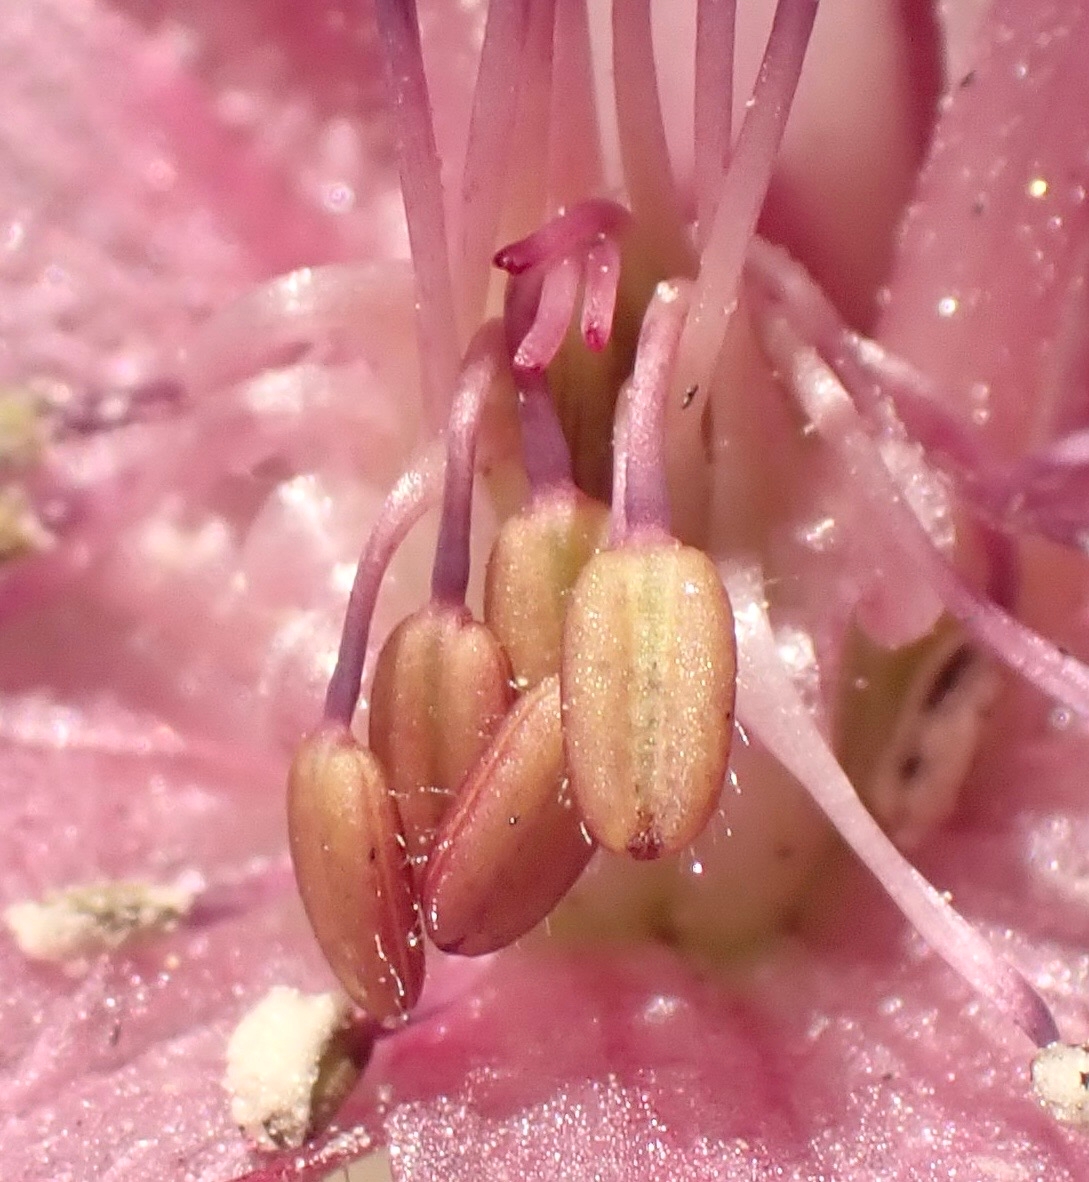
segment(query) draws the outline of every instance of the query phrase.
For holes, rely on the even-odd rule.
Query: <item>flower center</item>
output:
[[[730,117],[733,5],[701,0],[697,19],[695,168],[688,184],[675,180],[661,114],[647,0],[614,0],[610,29],[620,183],[602,165],[588,23],[582,3],[493,3],[488,12],[459,207],[449,241],[417,25],[409,4],[376,0],[416,277],[425,400],[440,438],[392,490],[359,565],[322,727],[299,745],[289,784],[292,850],[300,889],[317,937],[348,993],[378,1021],[395,1022],[411,1010],[424,981],[424,935],[443,950],[471,956],[503,948],[552,915],[557,930],[656,939],[719,957],[762,937],[796,912],[835,833],[848,843],[937,952],[1042,1048],[1058,1038],[1047,1006],[902,856],[950,813],[996,687],[996,660],[1005,661],[1084,717],[1089,714],[1089,670],[1007,616],[1012,511],[995,520],[996,489],[1012,480],[923,393],[925,382],[849,331],[804,269],[754,234],[815,18],[816,0],[779,0],[754,94],[735,138]],[[389,557],[415,519],[442,501],[431,600],[396,629],[378,654],[366,747],[351,734],[374,600]],[[482,427],[514,401],[526,496],[501,527],[488,564],[483,621],[466,608],[470,498],[477,468],[496,471]],[[506,277],[501,315],[489,320],[489,264],[498,235],[510,226],[532,230],[493,256]],[[977,526],[965,510],[991,504],[991,521]],[[742,732],[734,743],[735,691]]]

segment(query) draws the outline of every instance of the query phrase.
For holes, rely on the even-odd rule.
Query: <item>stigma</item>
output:
[[[646,0],[612,4],[611,49],[621,177],[610,177],[596,138],[597,102],[583,5],[498,1],[489,6],[460,197],[447,217],[419,36],[411,4],[375,0],[416,280],[421,381],[433,437],[388,494],[358,564],[323,716],[297,749],[288,787],[292,855],[301,895],[317,939],[351,1001],[387,1027],[409,1018],[427,976],[426,944],[460,956],[497,952],[549,923],[559,930],[659,940],[720,957],[768,937],[806,906],[807,887],[834,842],[845,842],[947,964],[1041,1049],[1059,1045],[1059,1030],[1044,1000],[906,859],[952,814],[1006,666],[1082,719],[1089,718],[1089,668],[1008,614],[1017,572],[1010,545],[1042,483],[1033,469],[1004,471],[926,391],[924,380],[856,334],[797,260],[755,234],[816,16],[817,0],[779,0],[753,95],[735,132],[730,101],[714,89],[732,70],[732,21],[713,0],[698,3],[694,174],[678,181],[666,144]],[[440,514],[430,596],[379,645],[367,722],[358,716],[374,606],[387,565],[412,526],[432,508]],[[479,481],[501,509],[478,612],[468,600],[472,496]],[[744,389],[730,362],[762,376]],[[488,428],[513,418],[514,435]]]

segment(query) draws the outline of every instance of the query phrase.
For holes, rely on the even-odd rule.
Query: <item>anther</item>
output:
[[[608,521],[608,509],[570,485],[533,497],[523,510],[503,523],[489,557],[485,586],[485,618],[509,657],[518,689],[529,689],[547,676],[559,672],[564,620],[572,587],[586,563],[603,544]]]
[[[262,1149],[295,1148],[326,1126],[354,1085],[368,1059],[372,1044],[365,1027],[353,1020],[345,999],[330,993],[308,995],[287,986],[276,986],[244,1015],[229,1040],[224,1085],[230,1097],[232,1117],[241,1130]]]
[[[403,621],[390,636],[378,657],[371,697],[369,731],[370,745],[388,772],[390,785],[404,829],[408,853],[418,876],[430,850],[437,827],[469,769],[474,765],[509,708],[514,695],[510,662],[490,627],[474,621],[465,607],[433,602]]]
[[[422,905],[427,931],[439,948],[463,955],[481,955],[511,944],[545,918],[576,881],[595,849],[569,796],[565,770],[558,677],[551,676],[521,698],[504,721],[489,748],[467,778],[454,808],[444,823],[427,869]]]
[[[643,859],[682,849],[702,831],[717,804],[727,767],[733,724],[734,666],[733,622],[729,603],[715,567],[702,552],[667,539],[600,553],[587,564],[572,593],[564,633],[562,674],[565,746],[573,790],[589,830],[605,848]]]
[[[425,977],[422,935],[399,817],[384,772],[373,754],[359,745],[346,730],[329,725],[303,740],[296,752],[288,781],[288,826],[291,855],[304,908],[323,954],[350,998],[378,1022],[387,1023],[404,1017],[417,1001]]]

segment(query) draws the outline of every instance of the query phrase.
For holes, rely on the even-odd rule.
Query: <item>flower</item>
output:
[[[38,2],[2,18],[10,116],[7,250],[11,292],[7,399],[31,457],[12,460],[33,530],[0,573],[5,652],[2,686],[5,901],[39,898],[47,889],[137,876],[171,888],[170,896],[79,897],[74,911],[126,939],[115,952],[44,966],[3,943],[5,1166],[11,1177],[311,1177],[387,1138],[400,1176],[834,1177],[1079,1176],[1087,1150],[1029,1099],[1024,1041],[900,926],[874,885],[835,855],[810,887],[802,934],[712,977],[644,938],[625,954],[532,948],[483,962],[442,963],[413,1025],[380,1043],[334,1134],[281,1157],[259,1158],[233,1129],[220,1081],[231,1027],[272,986],[326,991],[331,983],[287,887],[279,796],[288,748],[318,711],[357,545],[418,433],[420,385],[439,403],[458,359],[437,346],[417,363],[409,272],[396,261],[392,166],[377,126],[379,45],[368,24],[330,2],[310,21],[286,5],[136,9]],[[905,421],[980,513],[1067,542],[1075,521],[1083,270],[1084,131],[1050,113],[1079,107],[1086,22],[1076,2],[1029,14],[1011,0],[989,16],[938,128],[876,331],[924,377],[863,350],[836,359],[843,368],[869,360]],[[1069,1035],[1085,1034],[1079,750],[1072,717],[1024,689],[1009,688],[952,827],[926,830],[919,860],[1048,996]],[[789,615],[791,587],[827,586],[826,522],[860,540],[861,553],[830,549],[841,598],[857,597],[872,632],[903,638],[934,605],[933,588],[977,612],[1000,649],[1035,652],[917,540],[909,563],[862,525],[873,506],[807,469],[803,490],[830,498],[801,543],[775,555],[788,589],[774,604]],[[917,152],[910,120],[893,120],[884,216],[843,222],[834,175],[815,210],[813,164],[787,150],[767,219],[858,319]],[[736,415],[714,437],[721,448],[747,443],[712,490],[713,513],[679,496],[679,518],[718,555],[741,552],[764,519],[723,513],[752,482],[753,441],[790,441],[774,386],[752,379],[766,422]],[[436,6],[425,11],[440,143],[465,123],[465,65],[481,13]],[[1077,650],[1081,560],[1028,549],[1019,611]],[[763,346],[788,374],[828,308],[782,301],[793,278],[766,256]],[[800,676],[775,688],[777,707],[800,685],[820,701],[811,655],[843,652],[842,635],[799,594],[792,630],[777,637]],[[843,405],[794,376],[808,418],[860,465],[870,454]],[[377,634],[417,602],[431,547],[422,544],[390,569]],[[644,167],[635,216],[659,220],[652,270],[684,256],[658,175]],[[920,397],[920,387],[966,392],[969,410],[994,423],[981,459],[976,436]],[[697,938],[732,908],[696,887],[669,922]],[[1077,702],[1077,666],[1040,647],[1028,671]],[[924,54],[851,124],[855,138],[925,74]],[[998,601],[1010,591],[1008,556],[993,538],[987,551]],[[421,319],[441,308],[424,267],[436,244],[423,226]],[[866,565],[887,564],[902,584],[865,584]],[[434,344],[456,325],[451,315],[423,327]],[[995,306],[1015,308],[999,331],[989,327]],[[626,883],[613,919],[632,915]],[[751,565],[729,581],[744,593]],[[512,446],[497,428],[493,456]],[[940,496],[927,522],[944,524]]]

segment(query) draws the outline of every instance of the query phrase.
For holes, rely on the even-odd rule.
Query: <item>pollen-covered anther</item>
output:
[[[552,675],[518,701],[464,785],[455,806],[443,826],[427,871],[422,906],[428,933],[441,949],[463,955],[482,955],[508,945],[545,919],[585,869],[595,847],[569,797],[564,758],[558,676]]]
[[[355,1084],[369,1056],[369,1040],[353,1027],[347,1001],[331,993],[307,994],[286,986],[275,986],[243,1016],[228,1042],[224,1086],[230,1096],[232,1117],[241,1130],[263,1149],[294,1148],[327,1124]]]
[[[571,590],[586,562],[601,548],[608,528],[608,509],[569,485],[533,499],[522,512],[508,519],[501,528],[492,549],[487,568],[484,615],[509,657],[516,683],[521,690],[532,687],[551,674],[559,673],[564,619]]]
[[[466,607],[432,603],[405,619],[390,636],[378,657],[371,697],[370,744],[385,769],[401,820],[410,860],[419,874],[430,850],[436,829],[463,779],[480,756],[508,710],[514,697],[511,666],[504,649],[488,626],[473,620]]]
[[[324,955],[350,998],[380,1022],[388,1023],[403,1017],[417,1001],[425,977],[422,935],[400,821],[382,767],[371,752],[361,747],[344,727],[329,725],[304,739],[296,751],[288,782],[288,823],[290,847],[296,878],[309,921]]]
[[[1040,1102],[1058,1121],[1089,1127],[1089,1045],[1071,1045],[1055,1042],[1039,1050],[1033,1058],[1031,1073],[1033,1091]]]
[[[712,563],[703,553],[664,536],[632,543],[597,555],[587,564],[572,593],[565,626],[561,677],[565,750],[574,795],[590,832],[606,848],[644,860],[682,849],[704,829],[720,797],[732,740],[735,673],[735,654],[732,612],[723,585]]]
[[[44,898],[13,903],[3,913],[3,921],[24,955],[33,960],[61,963],[77,968],[91,956],[120,947],[137,936],[172,930],[189,913],[194,901],[193,891],[180,884],[171,885],[130,880],[102,882],[75,886],[47,894]]]

